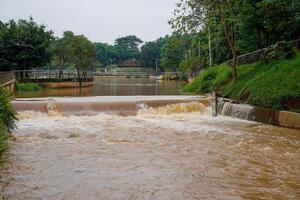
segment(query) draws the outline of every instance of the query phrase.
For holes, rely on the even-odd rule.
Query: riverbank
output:
[[[222,65],[207,69],[191,83],[184,88],[184,91],[202,94],[209,93],[214,90],[221,96],[256,106],[278,110],[282,110],[300,112],[300,53],[295,58],[288,60],[273,62],[268,64],[258,63],[247,65],[242,65],[238,67],[238,79],[234,82],[231,81],[231,71],[230,67],[226,65]]]

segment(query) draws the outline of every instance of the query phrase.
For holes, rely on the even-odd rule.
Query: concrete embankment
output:
[[[165,106],[171,104],[185,103],[196,102],[200,102],[204,104],[202,105],[209,106],[211,100],[205,97],[197,96],[141,96],[133,97],[125,96],[121,97],[105,96],[103,97],[88,97],[66,98],[43,98],[21,99],[17,99],[11,102],[17,111],[27,111],[27,110],[43,112],[47,112],[50,104],[54,104],[58,112],[67,113],[77,113],[93,111],[95,112],[108,111],[116,111],[120,112],[125,111],[136,111],[144,106],[155,107]]]
[[[285,111],[279,111],[263,108],[253,106],[245,104],[238,104],[231,100],[227,99],[219,98],[218,101],[218,113],[219,115],[228,116],[236,118],[242,119],[259,122],[261,123],[280,126],[292,128],[300,128],[300,113],[289,112]]]

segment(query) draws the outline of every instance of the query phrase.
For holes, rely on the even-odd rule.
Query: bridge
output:
[[[138,71],[133,70],[131,71],[114,70],[107,72],[100,72],[84,71],[66,70],[61,71],[59,70],[28,70],[24,71],[20,70],[18,71],[14,71],[15,79],[21,82],[63,82],[61,81],[68,82],[93,82],[93,77],[98,76],[110,76],[133,77],[145,77],[156,76],[154,77],[163,76],[163,80],[173,80],[178,79],[181,73],[179,72],[156,72],[152,70]]]

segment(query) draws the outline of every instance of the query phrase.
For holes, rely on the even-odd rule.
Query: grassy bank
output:
[[[238,78],[235,82],[231,81],[231,70],[229,66],[222,65],[208,69],[198,77],[190,84],[183,89],[187,92],[193,92],[203,94],[209,93],[213,90],[215,90],[222,96],[234,99],[257,106],[281,110],[286,110],[299,111],[300,97],[300,53],[295,58],[288,60],[278,61],[267,64],[262,63],[247,65],[242,65],[238,67]]]
[[[16,90],[19,91],[37,91],[43,88],[38,84],[36,83],[16,83]]]

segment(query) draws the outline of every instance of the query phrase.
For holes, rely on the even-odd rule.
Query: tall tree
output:
[[[191,38],[189,35],[173,34],[168,40],[164,46],[163,45],[161,56],[161,65],[165,68],[173,69],[174,70],[178,68],[182,60],[188,58],[189,54],[191,54],[190,50],[191,44]]]
[[[92,68],[96,58],[95,49],[95,45],[84,36],[82,35],[75,35],[72,40],[72,47],[73,51],[72,56],[72,61],[77,71],[78,77],[79,80],[80,78],[80,72],[88,70]]]
[[[141,48],[141,62],[143,67],[150,67],[154,68],[157,66],[155,65],[160,66],[161,64],[161,54],[163,46],[167,43],[169,36],[167,36],[158,39],[154,41],[145,43]]]
[[[58,39],[53,42],[54,44],[54,56],[58,66],[59,68],[60,74],[59,78],[60,77],[61,79],[62,71],[67,63],[67,62],[71,62],[73,54],[73,42],[74,36],[73,32],[69,31],[65,31],[63,37]]]
[[[129,59],[137,59],[140,57],[139,46],[139,45],[143,43],[143,41],[136,36],[132,35],[130,35],[128,36],[119,38],[115,40],[115,46],[118,56],[118,61],[123,61]]]
[[[96,57],[98,61],[99,61],[105,66],[109,65],[114,64],[118,56],[117,55],[116,49],[115,46],[110,45],[105,43],[95,43],[96,51]]]
[[[15,69],[20,70],[27,70],[35,68],[44,65],[50,61],[51,54],[49,50],[49,47],[53,38],[53,31],[47,31],[45,25],[39,25],[31,18],[28,20],[20,20],[16,22],[12,20],[8,23],[0,25],[0,70],[11,70]]]
[[[196,31],[205,27],[211,28],[209,26],[216,24],[224,34],[226,40],[231,50],[232,56],[232,76],[234,80],[237,78],[237,72],[236,68],[237,62],[237,58],[239,50],[237,45],[239,37],[239,22],[238,24],[239,11],[241,7],[241,1],[237,0],[228,0],[224,1],[216,0],[179,0],[181,1],[177,4],[178,8],[175,12],[175,17],[171,21],[172,27],[184,31],[189,31],[191,30]]]

